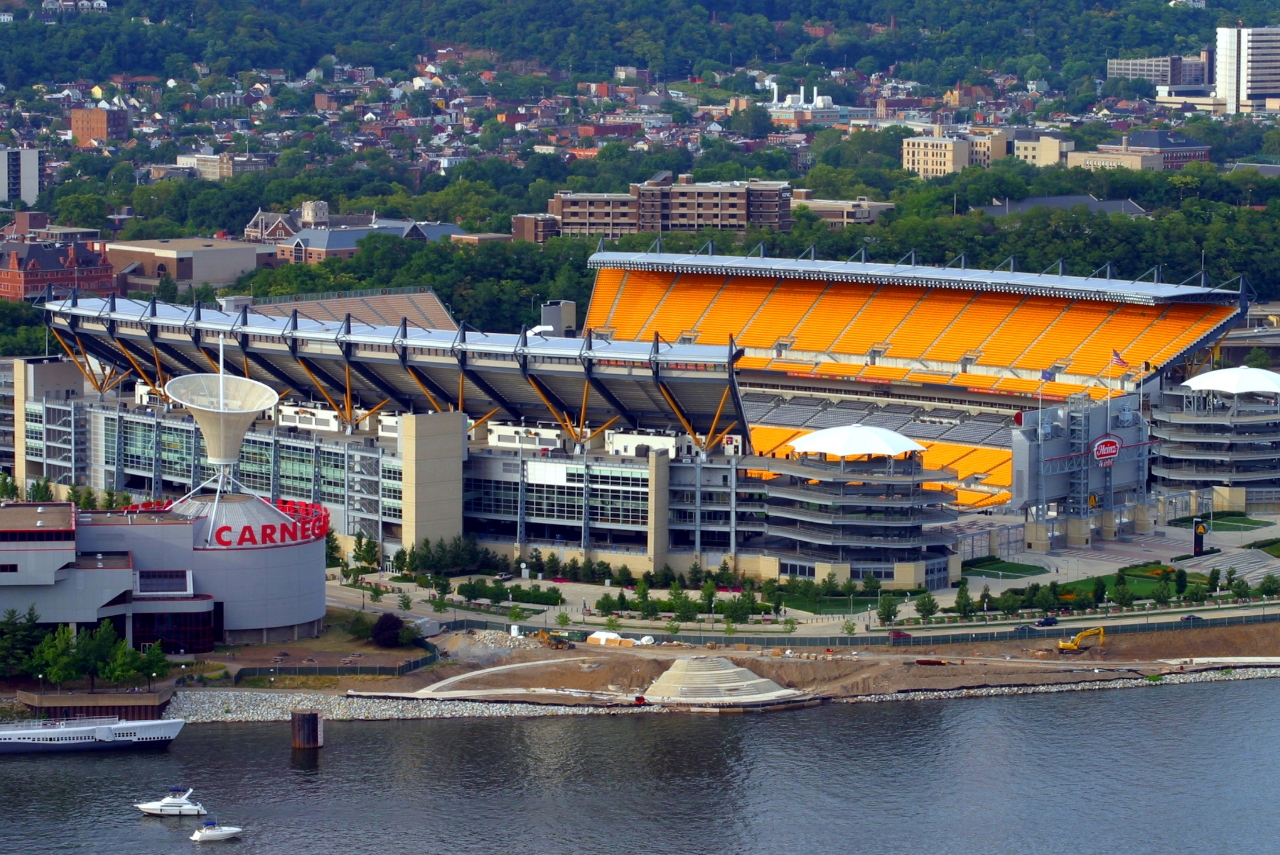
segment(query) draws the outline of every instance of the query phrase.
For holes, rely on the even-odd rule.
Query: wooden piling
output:
[[[323,747],[323,720],[321,714],[318,710],[295,710],[291,712],[292,747],[296,749],[314,749]]]

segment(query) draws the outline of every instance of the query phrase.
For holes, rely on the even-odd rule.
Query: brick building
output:
[[[1211,146],[1191,140],[1175,132],[1146,130],[1136,132],[1099,144],[1096,151],[1070,152],[1067,157],[1067,166],[1091,169],[1124,168],[1139,170],[1180,170],[1192,162],[1208,162]]]
[[[0,296],[9,301],[33,300],[43,295],[48,287],[52,287],[55,294],[64,295],[74,290],[97,296],[104,296],[116,290],[116,282],[112,266],[105,256],[92,250],[84,243],[61,244],[49,242],[6,241],[0,245],[3,260],[0,264]]]
[[[95,148],[95,140],[101,141],[114,140],[122,141],[128,139],[130,128],[129,110],[120,109],[91,109],[71,109],[71,130],[77,146],[81,148]]]

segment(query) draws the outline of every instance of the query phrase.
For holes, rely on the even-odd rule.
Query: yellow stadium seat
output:
[[[834,282],[816,303],[813,309],[795,329],[792,334],[794,341],[793,348],[798,350],[822,352],[831,351],[836,340],[855,317],[864,309],[875,290],[875,286],[859,283]]]
[[[1033,343],[1012,363],[1013,367],[1040,370],[1048,367],[1072,354],[1082,343],[1096,332],[1118,307],[1114,304],[1091,301],[1075,301],[1049,326],[1041,337]]]
[[[1123,305],[1118,308],[1097,330],[1072,353],[1068,373],[1082,375],[1096,375],[1111,365],[1114,351],[1124,354],[1139,337],[1158,320],[1163,311],[1161,307],[1150,307],[1134,305]]]
[[[979,349],[983,343],[1010,315],[1023,300],[1021,296],[996,293],[980,293],[964,310],[955,321],[923,354],[926,359],[958,362],[965,353]]]
[[[668,272],[632,271],[628,273],[608,324],[615,329],[615,340],[636,340],[642,330],[674,282],[676,275]]]
[[[887,340],[890,346],[887,355],[896,358],[919,358],[930,348],[949,327],[956,323],[962,311],[974,298],[973,293],[949,290],[932,289],[920,298],[914,308],[891,334]]]
[[[738,336],[776,286],[776,280],[762,277],[734,277],[728,281],[697,326],[698,334],[697,343],[703,345],[727,344],[730,336]]]
[[[855,377],[863,371],[864,365],[857,363],[820,362],[815,373],[836,376]]]
[[[691,274],[682,274],[664,296],[661,303],[641,331],[639,338],[649,340],[656,331],[666,340],[674,342],[682,333],[694,330],[700,318],[720,292],[727,277]]]
[[[828,285],[824,282],[801,280],[783,280],[774,290],[763,306],[737,340],[739,344],[749,347],[772,348],[780,338],[790,336],[800,322],[813,307]]]
[[[743,356],[738,360],[736,364],[739,370],[763,370],[768,368],[772,359],[765,357],[759,357]]]
[[[788,443],[809,433],[809,431],[789,428],[761,427],[751,426],[751,441],[756,453],[761,456],[767,456],[776,453],[781,457],[784,452],[788,452],[792,449]]]
[[[863,310],[844,331],[831,349],[835,352],[859,355],[867,354],[873,345],[886,341],[891,333],[919,302],[923,293],[920,288],[886,285],[879,289]]]
[[[860,374],[859,378],[865,380],[872,380],[876,379],[885,380],[899,380],[903,379],[910,373],[910,369],[891,366],[875,365],[867,365]]]
[[[1068,301],[1055,298],[1027,299],[1012,312],[1006,321],[985,340],[980,347],[982,354],[977,361],[978,366],[1009,367],[1045,329],[1054,322],[1068,305]]]
[[[607,327],[619,289],[621,288],[626,271],[616,268],[602,268],[597,273],[585,323],[586,328],[591,329]]]

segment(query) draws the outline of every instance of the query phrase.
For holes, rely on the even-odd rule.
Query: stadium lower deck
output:
[[[659,254],[597,253],[590,262],[599,271],[584,327],[609,338],[705,345],[736,345],[744,350],[736,365],[754,451],[765,456],[785,456],[796,438],[814,430],[857,423],[893,429],[925,445],[926,466],[956,469],[956,507],[975,510],[1007,503],[1013,478],[1009,431],[1017,413],[1080,394],[1096,401],[1145,388],[1165,371],[1224,335],[1239,314],[1239,294],[1152,282],[914,266]]]

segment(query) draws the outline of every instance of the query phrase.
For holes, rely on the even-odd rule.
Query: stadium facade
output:
[[[1242,297],[1231,291],[1104,278],[849,262],[601,251],[589,260],[598,278],[580,338],[372,324],[352,320],[315,320],[302,310],[280,315],[74,296],[46,303],[47,321],[96,394],[56,398],[56,384],[32,381],[19,391],[16,462],[19,477],[129,490],[157,501],[181,494],[205,475],[200,436],[183,412],[154,397],[125,401],[111,396],[129,382],[156,391],[173,375],[207,371],[225,344],[227,370],[263,381],[287,395],[245,440],[237,477],[265,497],[322,504],[340,534],[379,537],[388,547],[467,532],[514,556],[535,547],[642,569],[728,562],[747,574],[879,579],[895,587],[942,587],[959,576],[959,560],[943,527],[961,511],[995,507],[1041,512],[1052,505],[1056,522],[1028,534],[1036,549],[1069,534],[1074,543],[1142,524],[1150,456],[1142,403],[1236,322]],[[792,455],[790,443],[810,430],[847,424],[888,427],[924,445],[892,471],[870,458],[853,474]],[[70,361],[33,367],[66,372]],[[910,490],[890,489],[908,471]]]

